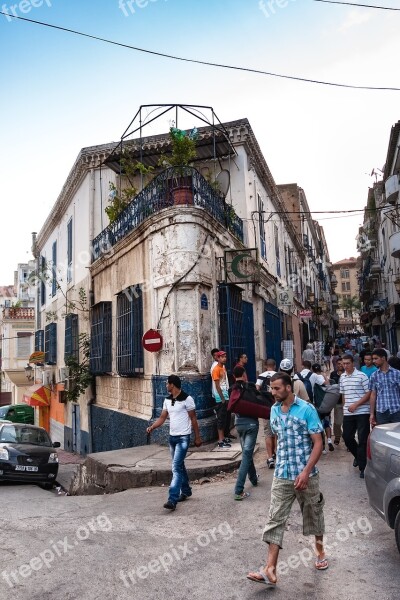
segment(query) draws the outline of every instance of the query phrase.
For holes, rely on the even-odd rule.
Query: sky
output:
[[[11,284],[18,263],[31,259],[31,231],[39,232],[58,196],[81,148],[118,140],[141,104],[181,103],[212,106],[222,122],[248,117],[276,183],[297,183],[305,191],[311,210],[324,228],[332,263],[356,254],[356,237],[369,190],[375,180],[371,170],[384,168],[391,127],[400,119],[400,91],[353,90],[186,63],[138,52],[0,15],[0,54],[3,60],[0,75],[0,168],[1,186],[0,285]],[[400,72],[398,68],[400,12],[337,5],[307,0],[266,0],[261,7],[258,0],[137,0],[25,0],[19,1],[0,3],[0,11],[163,53],[307,78],[354,85],[400,87]],[[399,8],[400,0],[373,0],[364,3]],[[327,210],[361,210],[353,216],[336,216]],[[169,127],[168,120],[161,122],[156,133],[164,133]]]

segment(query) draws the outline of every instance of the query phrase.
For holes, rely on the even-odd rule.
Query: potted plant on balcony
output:
[[[197,129],[194,129],[188,133],[171,126],[169,135],[172,145],[172,154],[168,155],[162,154],[159,162],[160,166],[174,167],[174,174],[171,184],[171,193],[173,204],[177,205],[182,204],[193,204],[193,191],[190,178],[185,175],[185,168],[192,164],[197,155],[196,150],[196,140],[198,136]]]

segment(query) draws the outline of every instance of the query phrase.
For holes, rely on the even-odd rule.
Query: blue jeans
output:
[[[235,494],[237,495],[243,492],[247,474],[253,485],[257,485],[257,475],[253,460],[253,455],[258,433],[259,427],[258,419],[254,419],[246,417],[237,417],[235,425],[238,433],[242,449],[242,458],[235,487]]]
[[[380,425],[392,423],[399,423],[400,421],[400,411],[394,412],[396,413],[390,413],[388,409],[387,411],[381,412],[376,411],[376,417],[377,425]]]
[[[190,434],[188,435],[169,436],[169,443],[172,460],[172,479],[169,490],[169,501],[176,504],[181,493],[187,496],[193,495],[189,483],[188,476],[184,462],[190,443]]]

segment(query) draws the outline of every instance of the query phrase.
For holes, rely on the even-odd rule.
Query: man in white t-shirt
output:
[[[369,402],[370,396],[368,376],[354,368],[354,362],[353,355],[349,353],[344,355],[342,361],[345,372],[341,375],[339,383],[340,387],[340,393],[344,396],[343,419],[343,438],[347,447],[354,456],[353,467],[359,467],[360,473],[360,477],[364,479],[364,470],[366,466],[367,458],[366,454],[367,448],[367,441],[370,431],[370,407]],[[355,440],[356,432],[358,441]]]
[[[170,428],[169,443],[172,460],[172,480],[169,489],[169,494],[168,501],[164,504],[164,508],[171,510],[175,510],[177,502],[182,502],[192,495],[192,491],[189,482],[188,476],[184,462],[190,443],[191,434],[193,429],[195,436],[194,443],[198,448],[202,443],[195,411],[195,403],[192,397],[181,390],[181,379],[175,375],[169,375],[166,385],[169,396],[164,400],[163,409],[161,415],[152,425],[147,428],[148,435],[155,429],[163,425],[168,416],[170,420]]]
[[[264,431],[266,447],[267,463],[267,467],[271,469],[275,468],[275,459],[276,441],[275,436],[270,426],[270,419],[264,421]],[[276,363],[274,359],[267,359],[265,362],[265,366],[266,370],[257,377],[256,386],[259,391],[266,392],[270,392],[269,382],[271,378],[276,372]]]

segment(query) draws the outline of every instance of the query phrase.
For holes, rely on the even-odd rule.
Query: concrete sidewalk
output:
[[[119,492],[132,488],[162,485],[169,485],[171,478],[171,459],[168,447],[153,444],[149,445],[87,455],[83,464],[70,466],[62,486],[70,495],[93,495]],[[239,442],[233,442],[231,449],[221,450],[217,448],[215,443],[206,445],[199,448],[191,447],[185,461],[190,480],[192,481],[211,476],[221,472],[230,472],[237,468],[241,461],[241,448]]]

